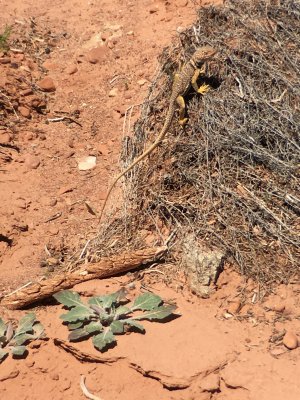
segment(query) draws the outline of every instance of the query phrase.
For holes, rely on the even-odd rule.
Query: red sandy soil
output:
[[[37,28],[45,33],[45,42],[35,41],[38,55],[14,53],[0,54],[0,59],[9,58],[7,63],[0,63],[0,89],[2,93],[15,94],[14,106],[17,114],[9,113],[9,123],[0,122],[0,229],[0,294],[4,294],[27,282],[45,274],[42,261],[49,258],[45,246],[53,258],[66,247],[74,247],[86,236],[97,229],[97,220],[87,211],[86,202],[99,211],[111,178],[117,173],[125,112],[129,107],[142,102],[158,65],[157,56],[176,37],[178,28],[186,27],[194,21],[198,4],[189,0],[115,0],[87,1],[55,0],[51,2],[17,0],[13,2],[1,2],[1,32],[8,23],[14,30],[27,31],[33,17]],[[148,279],[152,290],[167,300],[176,301],[181,316],[166,324],[145,323],[146,335],[134,334],[118,336],[118,345],[105,354],[124,358],[109,365],[79,361],[53,343],[54,338],[67,339],[67,330],[60,322],[61,306],[38,307],[34,310],[45,327],[49,340],[31,344],[26,360],[6,359],[0,366],[0,398],[10,400],[85,399],[79,385],[80,375],[85,375],[87,388],[102,399],[130,399],[247,400],[295,400],[300,398],[300,348],[288,349],[287,335],[300,340],[300,285],[282,286],[260,306],[255,302],[260,288],[226,268],[219,279],[216,293],[208,300],[198,299],[184,289],[184,279],[176,278],[170,287]],[[84,295],[107,293],[127,284],[132,277],[125,276],[101,281],[91,281],[74,288]],[[46,94],[37,88],[39,106],[47,106],[48,112],[41,115],[33,105],[31,94],[26,94],[29,79],[36,83],[46,76],[54,80],[55,90]],[[78,158],[95,155],[98,163],[92,171],[78,171]],[[25,312],[2,310],[0,314],[5,320],[18,318]],[[73,345],[91,354],[99,355],[89,341]],[[45,122],[59,116],[55,111],[65,112],[74,121]],[[139,293],[140,281],[136,283],[129,296]],[[138,116],[134,111],[133,120]]]

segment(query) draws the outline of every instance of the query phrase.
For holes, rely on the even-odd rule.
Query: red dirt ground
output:
[[[8,124],[0,119],[0,228],[0,296],[46,273],[42,261],[48,257],[45,247],[55,259],[55,251],[74,246],[90,232],[96,231],[97,221],[88,211],[84,201],[99,211],[111,178],[117,172],[125,110],[129,107],[142,102],[158,64],[157,56],[176,36],[178,28],[187,26],[193,22],[198,4],[190,0],[115,0],[88,1],[55,0],[50,3],[30,0],[1,2],[1,33],[7,24],[13,26],[13,32],[33,32],[31,39],[35,52],[0,54],[0,93],[15,95],[14,104],[6,103],[7,107],[16,107],[16,115],[10,112]],[[171,288],[160,283],[151,283],[151,289],[165,299],[176,301],[181,317],[165,324],[146,323],[146,335],[132,334],[119,337],[117,346],[105,355],[125,357],[110,365],[79,361],[53,343],[54,338],[67,339],[66,329],[60,323],[61,306],[38,307],[35,311],[46,329],[49,340],[31,346],[28,357],[24,360],[7,359],[0,366],[0,398],[12,400],[85,399],[79,385],[80,375],[85,375],[87,388],[102,399],[128,399],[249,400],[295,400],[300,398],[300,347],[290,350],[282,343],[285,332],[300,337],[300,284],[282,286],[260,306],[254,303],[260,288],[226,268],[219,278],[217,292],[208,300],[198,299],[183,289],[184,281],[174,281]],[[91,281],[74,288],[85,295],[114,291],[129,281],[129,276],[99,281]],[[56,89],[48,94],[36,89],[37,100],[27,93],[29,79],[35,83],[46,76],[52,78]],[[97,164],[92,171],[78,171],[78,159],[86,156],[96,156]],[[1,309],[0,314],[5,319],[17,319],[23,312]],[[88,341],[75,345],[83,351],[99,355]],[[73,121],[46,122],[61,115],[71,116]],[[44,114],[37,112],[44,104],[44,97],[49,111]],[[131,292],[132,296],[139,292],[140,283],[136,281],[136,289]]]

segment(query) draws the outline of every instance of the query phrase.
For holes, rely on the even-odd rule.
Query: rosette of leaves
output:
[[[0,317],[0,363],[6,358],[9,353],[11,353],[13,357],[23,357],[27,352],[26,345],[30,342],[39,338],[43,335],[44,329],[41,323],[36,319],[36,315],[33,313],[29,313],[22,317],[19,322],[16,329],[11,322],[5,323]]]
[[[66,290],[53,295],[55,299],[69,309],[67,313],[60,316],[70,331],[68,338],[72,342],[93,336],[92,341],[95,348],[103,352],[116,344],[116,334],[122,334],[130,330],[134,330],[144,334],[145,330],[143,325],[138,322],[142,320],[161,321],[172,315],[177,306],[174,305],[164,305],[162,299],[157,295],[150,293],[144,293],[139,296],[129,305],[126,296],[126,291],[122,289],[114,293],[90,298],[87,303],[84,303],[77,292]]]

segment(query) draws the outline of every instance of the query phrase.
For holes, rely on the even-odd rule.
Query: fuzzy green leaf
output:
[[[78,321],[80,322],[71,323],[70,322],[67,326],[70,331],[73,330],[77,329],[82,327],[84,322],[82,321]]]
[[[112,304],[117,305],[123,300],[126,298],[126,290],[123,288],[112,294],[94,297],[90,299],[89,299],[88,303],[92,305],[96,305],[100,307],[102,307],[106,309],[111,308]]]
[[[119,317],[125,316],[130,313],[131,313],[131,309],[126,306],[122,306],[118,307],[115,311],[115,317],[113,318],[117,319],[121,318]]]
[[[132,307],[131,306],[132,311],[137,310],[142,310],[147,311],[152,310],[156,308],[162,303],[162,299],[159,296],[152,293],[143,293],[135,299],[135,300]]]
[[[110,344],[116,342],[116,340],[113,334],[110,329],[107,329],[106,331],[94,336],[92,340],[94,347],[101,351],[105,351],[105,348]]]
[[[36,339],[42,337],[44,334],[44,328],[43,326],[40,322],[36,322],[38,323],[35,323],[33,327],[34,333],[33,335],[35,340]]]
[[[7,350],[1,349],[0,350],[0,362],[7,356],[8,352]]]
[[[35,313],[28,313],[20,319],[17,330],[16,329],[15,336],[16,336],[20,335],[24,333],[28,333],[33,331],[33,325],[36,319],[36,317]]]
[[[103,330],[103,326],[100,322],[96,321],[92,321],[94,322],[91,322],[85,326],[86,331],[90,333],[101,332]]]
[[[71,341],[75,341],[82,338],[87,337],[91,334],[85,330],[87,329],[83,328],[79,328],[81,329],[72,330],[68,337],[69,340]]]
[[[95,315],[92,310],[84,306],[80,305],[73,308],[67,313],[60,316],[60,317],[63,321],[68,322],[75,323],[73,322],[88,320],[91,316]]]
[[[27,334],[25,333],[14,337],[11,342],[14,346],[20,346],[24,344],[26,342],[35,338],[35,336],[31,334]]]
[[[127,320],[123,320],[123,321],[125,324],[130,326],[131,327],[135,328],[141,332],[141,333],[145,333],[145,328],[140,324],[134,320],[130,319],[125,319]]]
[[[12,355],[17,356],[23,356],[26,352],[27,351],[26,346],[16,346],[11,349],[11,351]]]
[[[124,323],[123,321],[115,320],[110,324],[110,328],[112,332],[112,333],[116,334],[120,334],[124,332]]]
[[[77,306],[84,306],[86,307],[82,301],[78,293],[73,291],[68,290],[64,290],[53,295],[54,298],[60,303],[69,308]]]
[[[0,319],[0,336],[5,336],[5,331],[6,333],[7,326],[1,318]]]
[[[15,334],[13,324],[10,322],[8,322],[5,336],[6,336],[6,340],[8,343],[12,339]]]
[[[176,306],[172,305],[169,305],[165,306],[161,306],[149,311],[145,312],[144,314],[132,317],[131,320],[161,320],[171,315],[176,308]]]

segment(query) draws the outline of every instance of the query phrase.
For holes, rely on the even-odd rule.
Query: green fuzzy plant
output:
[[[138,296],[132,304],[127,304],[126,293],[125,288],[114,293],[101,296],[91,297],[86,304],[81,299],[78,293],[67,290],[58,293],[54,295],[55,299],[69,309],[67,313],[60,316],[70,331],[68,338],[71,341],[76,341],[93,336],[92,340],[94,347],[102,352],[116,344],[116,334],[123,334],[130,330],[134,330],[144,334],[145,328],[138,322],[142,320],[161,321],[171,316],[176,307],[173,305],[164,305],[162,299],[157,295],[150,293],[144,293]]]
[[[27,351],[26,345],[30,342],[39,338],[43,335],[44,329],[41,323],[37,321],[36,317],[34,313],[29,313],[22,317],[19,322],[17,328],[14,328],[12,322],[5,323],[0,317],[0,363],[7,357],[10,352],[13,357],[23,357],[26,355]]]

